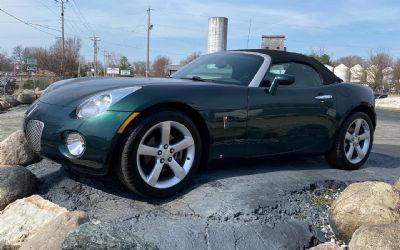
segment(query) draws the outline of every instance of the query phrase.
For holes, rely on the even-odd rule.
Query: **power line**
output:
[[[76,12],[78,18],[79,18],[84,22],[82,22],[88,30],[89,32],[93,34],[95,33],[93,29],[87,20],[82,13],[78,7],[78,6],[75,1],[75,0],[70,1],[72,2],[71,6],[74,5],[72,6],[76,9],[72,9]]]
[[[53,36],[57,38],[57,36],[56,35],[41,29],[37,27],[33,24],[29,22],[23,20],[4,10],[0,8],[0,11],[13,18],[24,24],[33,28],[43,33]]]
[[[58,13],[57,13],[53,10],[43,3],[41,2],[43,1],[39,0],[39,3],[51,12],[55,15],[58,16]]]

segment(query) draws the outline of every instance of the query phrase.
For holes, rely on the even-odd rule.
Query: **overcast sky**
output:
[[[246,48],[250,19],[251,23],[249,48],[260,48],[262,34],[282,34],[286,36],[286,45],[289,51],[308,53],[312,49],[323,49],[334,58],[352,54],[356,54],[367,57],[372,50],[382,49],[400,58],[400,1],[396,0],[365,1],[361,0],[232,0],[221,1],[213,0],[127,0],[123,1],[115,0],[69,0],[65,5],[66,37],[76,36],[81,38],[83,43],[82,54],[88,59],[93,58],[93,49],[89,37],[94,34],[100,38],[99,46],[102,54],[104,50],[127,56],[129,60],[144,60],[146,51],[146,8],[152,8],[152,23],[154,27],[151,36],[151,59],[160,54],[168,56],[176,63],[182,58],[194,51],[206,53],[208,16],[228,16],[228,49]],[[0,8],[25,21],[43,26],[35,26],[51,34],[43,33],[16,20],[0,11],[0,50],[10,53],[15,45],[31,46],[47,46],[53,44],[56,36],[61,36],[60,5],[53,0],[0,0]]]

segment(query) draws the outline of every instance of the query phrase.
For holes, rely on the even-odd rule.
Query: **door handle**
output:
[[[333,96],[331,95],[319,95],[315,97],[315,99],[323,101],[326,100],[333,99]]]

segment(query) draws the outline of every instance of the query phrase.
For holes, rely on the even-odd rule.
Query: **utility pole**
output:
[[[103,69],[104,67],[103,75],[105,78],[106,74],[106,50],[103,50]]]
[[[248,48],[250,35],[251,29],[252,19],[250,19],[249,23],[249,27],[247,39],[246,48]]]
[[[81,67],[81,62],[79,59],[78,64],[78,77],[77,75],[78,78],[82,76],[80,75]]]
[[[62,28],[61,26],[62,38],[62,50],[61,67],[61,74],[64,79],[65,70],[64,66],[65,62],[65,44],[64,27],[64,1],[67,2],[69,1],[67,0],[60,0],[61,4],[61,20]],[[58,0],[55,1],[58,2]]]
[[[94,75],[96,78],[97,74],[97,55],[98,49],[97,42],[101,40],[100,39],[94,35],[95,36],[89,38],[93,41],[94,55]]]
[[[147,50],[146,67],[146,77],[149,77],[149,72],[150,68],[149,64],[150,44],[150,31],[153,27],[153,26],[150,22],[150,15],[151,9],[149,8],[146,10],[148,14],[147,31]]]

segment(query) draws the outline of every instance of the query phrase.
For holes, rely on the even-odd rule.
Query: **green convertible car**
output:
[[[29,144],[40,155],[53,160],[75,171],[104,176],[111,170],[117,173],[121,181],[127,188],[144,196],[163,197],[177,193],[192,177],[199,167],[214,159],[230,157],[253,157],[284,154],[324,154],[329,163],[336,167],[349,170],[359,168],[367,159],[371,149],[376,121],[373,90],[362,84],[344,83],[320,63],[312,58],[294,53],[266,50],[237,50],[204,55],[184,67],[169,78],[81,78],[60,81],[50,85],[26,113],[24,129]]]

